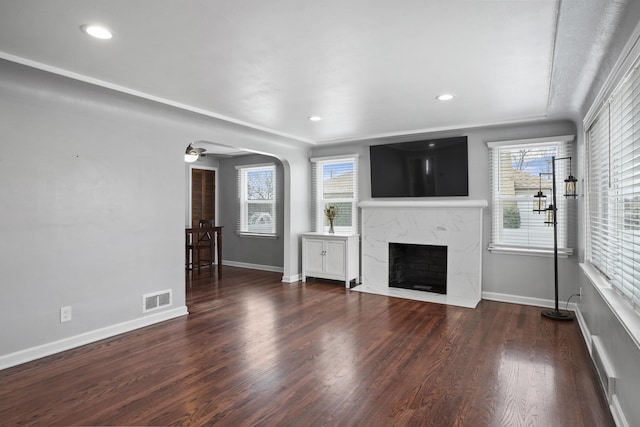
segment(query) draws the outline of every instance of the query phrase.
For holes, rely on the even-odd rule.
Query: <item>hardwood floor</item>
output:
[[[222,281],[203,273],[198,280],[187,281],[189,315],[9,369],[0,372],[0,425],[95,425],[348,426],[614,426],[576,322],[556,322],[541,317],[539,308],[484,301],[474,310],[348,291],[337,282],[321,281],[290,284],[280,283],[281,274],[225,267]]]

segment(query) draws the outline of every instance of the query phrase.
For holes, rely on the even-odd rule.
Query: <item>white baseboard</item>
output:
[[[288,276],[283,276],[282,278],[282,282],[285,283],[292,283],[297,282],[302,280],[302,275],[300,274],[296,274],[298,275]]]
[[[576,305],[575,311],[575,315],[578,322],[579,328],[582,334],[585,343],[589,351],[590,355],[592,354],[592,340],[590,331],[582,314],[580,310],[579,306]]]
[[[264,265],[248,263],[232,261],[224,260],[222,262],[223,265],[228,266],[258,270],[283,273],[283,268],[281,267]]]
[[[29,348],[5,355],[0,356],[0,370],[35,360],[47,356],[71,349],[123,333],[128,332],[154,324],[189,314],[186,306],[181,306],[173,309],[156,313],[132,320],[102,328],[34,347]]]
[[[519,304],[547,308],[555,308],[555,302],[551,300],[520,296],[516,295],[488,292],[482,292],[482,299],[500,302]],[[569,303],[567,310],[571,311],[575,311],[576,307],[575,303]],[[566,301],[559,301],[559,309],[564,310],[566,305]]]
[[[283,267],[270,266],[240,262],[223,260],[223,265],[231,266],[235,267],[251,269],[266,271],[282,273],[284,271]],[[301,280],[301,273],[293,276],[282,276],[282,282],[287,283],[293,283]]]
[[[627,421],[621,408],[617,395],[613,395],[612,402],[610,406],[610,410],[615,423],[617,427],[630,427],[630,425]]]

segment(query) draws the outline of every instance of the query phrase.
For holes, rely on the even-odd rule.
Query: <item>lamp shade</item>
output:
[[[540,213],[545,211],[546,209],[546,195],[541,192],[543,191],[538,191],[538,193],[532,197],[534,197],[534,202],[533,211],[536,212]]]
[[[550,204],[548,208],[546,210],[546,217],[545,224],[549,225],[550,226],[555,224],[555,213],[556,209],[555,209],[554,205]]]
[[[567,179],[564,180],[565,184],[565,197],[576,197],[577,195],[576,190],[576,186],[577,180],[573,175],[569,175]]]

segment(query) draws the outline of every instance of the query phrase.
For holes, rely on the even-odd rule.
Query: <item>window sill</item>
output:
[[[554,253],[552,249],[536,249],[524,248],[512,247],[494,246],[490,245],[488,248],[489,251],[496,254],[521,255],[529,256],[546,257],[553,257]],[[564,248],[562,249],[558,249],[558,258],[567,258],[573,254],[573,248]]]
[[[278,239],[279,236],[277,234],[259,233],[255,233],[238,231],[237,234],[238,235],[242,237],[260,238],[267,239]]]
[[[586,277],[593,285],[593,286],[603,299],[613,314],[618,320],[639,349],[640,349],[640,314],[634,309],[629,301],[621,295],[618,292],[608,281],[603,275],[588,263],[581,263],[580,266]]]

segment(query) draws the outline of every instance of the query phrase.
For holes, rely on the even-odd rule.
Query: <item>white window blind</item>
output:
[[[587,203],[589,211],[587,222],[588,233],[587,256],[589,261],[607,277],[612,285],[631,302],[636,309],[640,306],[640,74],[635,65],[611,97],[587,131],[587,156],[588,182]]]
[[[238,232],[242,234],[271,235],[276,235],[276,219],[277,215],[276,206],[277,195],[276,188],[276,170],[273,164],[265,165],[237,166],[238,176],[238,197],[239,203]]]
[[[329,222],[324,213],[324,209],[330,205],[337,207],[337,213],[334,223],[334,230],[338,233],[357,233],[358,227],[358,212],[357,208],[358,196],[358,159],[356,155],[337,158],[312,158],[312,187],[313,197],[312,208],[315,230],[321,232],[329,232]]]
[[[490,150],[492,197],[492,237],[489,250],[500,252],[546,253],[553,249],[553,224],[546,224],[546,213],[534,212],[534,195],[541,190],[546,196],[546,208],[552,203],[552,158],[571,157],[573,135],[554,138],[548,138],[537,140],[488,143]],[[556,160],[556,169],[558,248],[560,253],[571,254],[568,222],[575,217],[575,201],[564,198],[564,180],[569,174],[570,165],[568,160]]]

